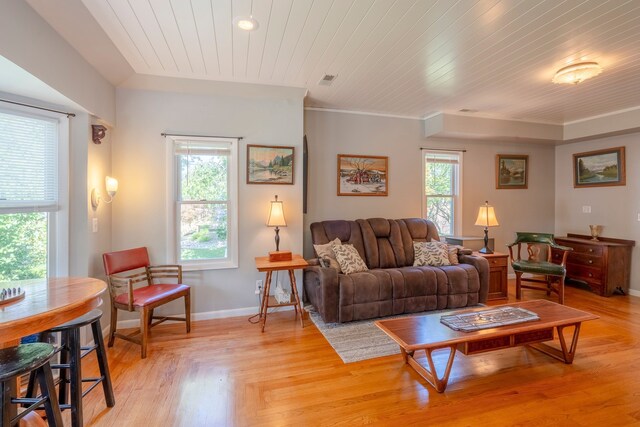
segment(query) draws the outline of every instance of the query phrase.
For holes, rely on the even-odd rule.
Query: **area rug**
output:
[[[343,323],[325,323],[317,311],[304,307],[309,311],[309,315],[312,321],[320,331],[343,361],[345,363],[351,363],[363,360],[386,356],[401,353],[398,344],[390,338],[374,324],[375,319]]]
[[[375,319],[343,323],[325,323],[312,305],[303,307],[308,313],[310,318],[345,364],[370,359],[392,355],[400,353],[400,346],[374,324]],[[420,315],[451,312],[453,310],[449,309],[408,314],[404,315],[385,317],[385,319],[399,318]],[[477,308],[485,306],[481,304],[470,308]]]

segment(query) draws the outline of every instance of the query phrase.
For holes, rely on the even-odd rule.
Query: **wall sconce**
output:
[[[96,144],[101,144],[101,140],[105,137],[107,128],[105,126],[101,125],[92,125],[92,141]]]
[[[107,203],[111,203],[116,194],[118,190],[118,180],[109,176],[105,176],[105,185],[107,193],[109,197],[108,199],[102,197],[99,188],[93,188],[91,194],[91,203],[93,208],[97,209],[101,200]]]

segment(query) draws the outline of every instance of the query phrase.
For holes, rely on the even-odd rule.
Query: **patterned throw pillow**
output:
[[[448,250],[444,244],[437,242],[417,242],[413,241],[414,249],[414,266],[423,266],[427,265],[432,266],[442,266],[451,265],[448,255]]]
[[[458,265],[459,263],[458,254],[458,250],[459,246],[454,245],[450,245],[446,243],[436,240],[432,238],[432,242],[445,246],[448,252],[448,256],[450,264],[453,265]]]
[[[320,245],[313,245],[316,252],[319,258],[324,258],[329,260],[330,267],[337,269],[339,274],[341,271],[340,266],[337,260],[334,252],[333,247],[343,245],[338,237],[332,241],[326,244]]]
[[[364,261],[363,261],[355,247],[349,244],[344,244],[333,248],[337,260],[344,274],[350,274],[359,272],[368,271],[368,269]]]

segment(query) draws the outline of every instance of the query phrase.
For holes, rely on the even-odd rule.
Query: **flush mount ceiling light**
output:
[[[248,31],[252,31],[256,30],[259,26],[258,21],[251,16],[239,16],[234,19],[234,25],[243,30]]]
[[[596,62],[578,62],[564,67],[557,71],[552,81],[553,83],[560,84],[564,83],[567,84],[577,84],[585,80],[599,75],[603,70],[601,66]]]

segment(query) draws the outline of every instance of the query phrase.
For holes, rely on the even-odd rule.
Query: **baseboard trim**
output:
[[[629,289],[628,291],[629,295],[637,297],[640,297],[640,291],[632,289]]]
[[[192,313],[191,320],[194,321],[216,319],[243,316],[254,315],[258,313],[258,307],[246,307],[244,308],[212,311],[199,313]],[[139,319],[131,319],[127,320],[117,321],[118,328],[130,328],[139,327]],[[278,308],[282,311],[293,310],[292,306]],[[109,325],[105,330],[107,331],[105,335],[109,334]],[[172,314],[170,316],[180,316],[183,314]]]

